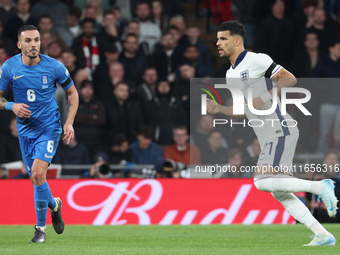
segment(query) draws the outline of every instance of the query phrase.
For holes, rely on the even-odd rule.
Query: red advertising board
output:
[[[63,200],[62,214],[66,224],[87,224],[100,225],[139,224],[143,225],[156,224],[166,225],[177,224],[268,224],[277,223],[282,224],[295,223],[294,219],[287,213],[280,203],[273,198],[270,193],[258,191],[254,186],[252,179],[104,179],[85,179],[73,180],[49,180],[48,182],[54,196],[59,196]],[[32,185],[30,181],[26,180],[0,180],[0,224],[35,224],[35,214]],[[49,214],[47,223],[52,224]]]

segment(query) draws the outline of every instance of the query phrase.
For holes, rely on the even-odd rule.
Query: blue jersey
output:
[[[13,92],[15,103],[23,103],[28,105],[31,112],[30,118],[21,118],[17,117],[17,126],[19,136],[35,138],[40,135],[45,128],[55,123],[60,126],[58,107],[55,98],[56,84],[57,82],[66,90],[70,88],[73,84],[68,71],[62,63],[48,56],[40,54],[41,61],[37,64],[32,66],[23,65],[21,58],[22,54],[18,54],[5,62],[1,68],[0,75],[0,90],[7,91],[11,83]]]

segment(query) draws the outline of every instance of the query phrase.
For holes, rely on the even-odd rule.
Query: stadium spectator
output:
[[[0,19],[4,27],[6,25],[7,21],[15,16],[16,16],[16,11],[15,4],[11,1],[13,0],[3,0],[1,1],[0,12]]]
[[[118,133],[123,134],[127,137],[130,143],[135,141],[138,130],[143,122],[139,104],[136,102],[129,100],[129,85],[124,82],[120,82],[113,88],[113,96],[112,100],[106,101],[105,104],[107,111],[107,126],[110,134],[109,136],[111,141],[114,135]]]
[[[7,163],[22,160],[21,155],[20,147],[19,144],[17,126],[16,117],[12,117],[10,121],[9,126],[10,133],[3,137],[0,142],[0,163]]]
[[[42,0],[37,3],[32,7],[31,14],[33,18],[38,19],[41,15],[45,14],[49,14],[52,18],[53,23],[56,27],[64,24],[65,22],[66,16],[68,12],[68,6],[58,0]]]
[[[333,25],[329,25],[326,21],[326,15],[325,10],[324,10],[320,8],[316,8],[313,14],[313,23],[312,27],[307,30],[309,30],[317,34],[320,43],[319,44],[319,49],[324,52],[328,52],[328,48],[329,44],[333,39],[334,41],[334,29]]]
[[[171,88],[169,82],[166,80],[162,80],[158,82],[156,89],[156,96],[153,100],[149,101],[145,101],[142,106],[143,113],[145,124],[152,127],[155,131],[155,136],[154,141],[163,146],[170,145],[173,141],[173,131],[177,126],[186,124],[186,116],[182,105],[180,100],[175,97],[171,95]]]
[[[155,164],[157,160],[159,160],[163,158],[163,152],[161,146],[156,143],[152,142],[152,141],[154,137],[154,131],[151,127],[145,126],[141,126],[138,132],[137,139],[134,143],[130,144],[131,156],[131,161],[136,164]]]
[[[302,1],[300,6],[295,12],[292,18],[295,28],[296,32],[295,33],[297,36],[302,33],[305,29],[308,29],[312,27],[314,22],[313,21],[313,15],[315,10],[318,6],[318,0],[304,0],[306,1]]]
[[[13,42],[9,39],[3,34],[4,27],[3,27],[1,19],[0,20],[0,44],[2,45],[6,48],[6,52],[7,52],[9,56],[12,56],[18,53],[19,51],[19,50],[16,46],[14,42]]]
[[[51,16],[47,14],[44,14],[39,17],[37,26],[39,30],[40,33],[47,32],[53,32],[54,30],[54,25]]]
[[[72,46],[73,40],[82,34],[82,30],[80,26],[81,11],[79,8],[75,7],[71,7],[68,12],[66,18],[65,24],[57,27],[56,31],[61,39],[64,41],[65,45],[69,48]]]
[[[141,41],[146,41],[148,44],[149,51],[152,52],[156,43],[160,41],[161,35],[161,31],[158,25],[157,25],[150,20],[150,7],[148,3],[146,2],[141,2],[137,4],[136,9],[136,15],[139,22],[140,32]]]
[[[76,64],[79,68],[87,68],[90,72],[90,73],[94,72],[96,68],[99,64],[100,56],[99,51],[100,47],[98,37],[94,31],[95,20],[89,18],[85,18],[82,22],[82,29],[83,33],[73,41],[71,48],[76,56],[77,59]]]
[[[231,169],[231,171],[227,172],[222,175],[222,178],[248,178],[252,177],[252,173],[249,171],[247,172],[243,171],[245,170],[241,171],[241,167],[243,166],[243,155],[240,149],[233,149],[229,151],[228,156],[228,160],[229,168],[227,169]]]
[[[99,18],[97,19],[97,13],[95,8],[91,6],[87,6],[85,10],[84,17],[84,19],[90,19],[88,18],[95,20],[94,33],[98,33],[102,28],[101,23],[99,20]]]
[[[76,67],[76,57],[71,49],[67,49],[63,51],[61,53],[61,61],[68,70],[70,74],[70,78],[71,76],[72,80],[74,80],[76,72],[80,69]]]
[[[109,175],[102,174],[101,171],[100,171],[103,166],[107,166],[108,162],[109,164],[108,155],[104,152],[97,152],[93,159],[94,164],[91,167],[90,171],[85,173],[84,176],[87,176],[87,174],[89,178],[107,178],[108,176]]]
[[[79,90],[80,86],[80,83],[81,85],[82,81],[87,80],[91,80],[91,75],[88,70],[89,69],[82,68],[84,69],[78,69],[75,74],[74,77],[74,83],[77,89]]]
[[[189,137],[188,132],[186,126],[180,125],[182,126],[179,126],[174,130],[173,139],[175,142],[167,147],[164,151],[164,158],[169,159],[171,159],[177,162],[183,163],[187,165],[197,165],[201,164],[201,153],[199,149],[195,146],[191,145],[188,143]]]
[[[187,118],[189,119],[190,105],[190,79],[193,78],[197,78],[195,69],[192,65],[185,63],[184,63],[179,67],[180,72],[180,76],[178,80],[174,85],[173,89],[175,97],[179,98],[182,102]]]
[[[8,56],[7,55],[7,54],[5,46],[0,44],[0,69]]]
[[[139,53],[138,50],[138,37],[133,34],[127,34],[127,35],[123,44],[123,52],[120,53],[118,61],[123,64],[124,68],[125,75],[125,79],[127,79],[132,80],[134,84],[141,84],[143,80],[142,79],[143,73],[148,63],[147,64],[147,59],[144,55]]]
[[[97,80],[98,76],[96,76],[96,83],[94,84],[98,84],[98,88],[96,92],[100,100],[104,102],[105,105],[107,101],[112,101],[113,97],[112,91],[116,86],[118,83],[123,82],[124,78],[124,69],[122,64],[118,62],[114,62],[109,65],[108,69],[108,73],[104,75],[98,79]],[[98,80],[102,81],[104,82],[98,82]]]
[[[169,26],[174,26],[178,28],[180,36],[180,38],[184,35],[185,35],[186,26],[185,21],[183,17],[184,16],[178,15],[176,16],[175,16],[170,19]]]
[[[325,154],[329,146],[327,145],[329,133],[331,129],[336,116],[340,109],[340,103],[338,99],[338,93],[340,93],[339,89],[338,84],[334,79],[329,79],[325,85],[323,82],[315,85],[314,89],[314,93],[318,95],[318,103],[322,106],[320,107],[319,136],[318,153]],[[313,77],[322,77],[320,78],[334,77],[332,78],[340,77],[340,65],[338,61],[340,58],[340,42],[334,41],[329,48],[329,55],[319,59],[317,64],[313,72]]]
[[[54,33],[50,32],[44,32],[40,34],[41,47],[40,52],[42,54],[46,54],[47,48],[49,44],[53,41],[56,41],[57,39]]]
[[[254,138],[253,142],[249,145],[247,146],[248,160],[247,165],[250,166],[256,166],[257,164],[258,159],[261,152],[261,147],[257,138]]]
[[[113,138],[111,144],[109,154],[109,160],[111,164],[119,164],[123,162],[131,162],[131,152],[130,152],[128,140],[126,136],[122,134],[116,134]]]
[[[113,44],[107,44],[103,50],[104,52],[104,59],[106,60],[101,61],[99,65],[97,67],[93,75],[94,84],[96,85],[95,88],[95,94],[99,96],[101,99],[102,92],[103,92],[101,88],[105,87],[106,84],[110,85],[110,93],[112,88],[110,84],[110,80],[109,69],[110,65],[117,62],[118,61],[119,53],[117,50],[117,47]]]
[[[183,53],[186,46],[185,43],[186,45],[187,36],[182,34],[178,27],[177,27],[174,25],[170,25],[167,29],[166,33],[167,32],[169,33],[173,36],[174,40],[175,48],[179,48]],[[157,45],[156,46],[157,48]]]
[[[16,5],[17,14],[13,18],[9,19],[5,26],[4,25],[4,30],[3,32],[5,36],[13,42],[17,42],[17,32],[22,26],[27,24],[36,26],[35,25],[37,24],[37,19],[32,16],[32,18],[30,12],[29,14],[30,4],[29,0],[17,0]]]
[[[88,151],[86,147],[76,141],[76,138],[72,138],[68,145],[65,141],[60,142],[59,147],[53,159],[52,163],[59,164],[77,165],[90,164],[90,159]],[[86,170],[87,169],[79,169],[75,170],[66,168],[63,168],[61,174],[62,175],[75,175],[79,176],[83,174]]]
[[[197,146],[201,151],[209,146],[207,141],[208,137],[212,131],[214,131],[213,123],[213,119],[214,119],[213,115],[202,115],[196,128],[194,128],[192,133],[190,135],[190,143],[193,145]],[[222,140],[222,147],[226,148],[228,147],[226,142],[224,138]]]
[[[198,76],[205,77],[210,77],[212,76],[211,69],[210,67],[204,64],[199,62],[199,54],[200,54],[196,46],[191,45],[186,48],[183,54],[184,59],[193,66],[198,74]]]
[[[81,9],[84,9],[88,6],[94,7],[98,5],[99,6],[101,10],[105,11],[110,9],[110,1],[100,1],[80,0],[74,0],[73,3],[74,6],[76,6]]]
[[[116,18],[113,12],[111,11],[106,11],[104,12],[103,21],[103,25],[102,29],[98,32],[98,37],[100,37],[102,41],[106,44],[114,44],[119,38],[118,30],[116,26]]]
[[[53,41],[47,45],[46,54],[51,57],[57,59],[55,60],[61,61],[61,54],[62,52],[66,47],[63,45],[58,41]]]
[[[119,36],[120,40],[123,35],[126,27],[128,23],[128,20],[121,15],[121,10],[119,6],[114,6],[112,9],[112,11],[115,17],[116,21],[116,23],[115,24],[118,30],[118,38]]]
[[[199,27],[198,26],[194,24],[190,24],[187,29],[186,31],[187,39],[187,46],[192,45],[196,47],[199,52],[198,62],[201,64],[205,64],[206,65],[210,68],[212,68],[211,55],[207,46],[199,37],[201,32]]]
[[[151,50],[150,50],[147,42],[142,40],[144,39],[140,37],[140,32],[139,23],[136,21],[130,21],[127,25],[123,37],[122,35],[122,39],[125,39],[125,36],[128,34],[133,34],[137,36],[138,38],[139,48],[139,52],[145,55],[148,59],[149,64],[152,63],[152,59],[151,58],[152,54]]]
[[[168,79],[169,82],[174,82],[175,78],[175,72],[181,63],[183,58],[181,49],[176,47],[175,41],[173,37],[170,33],[164,33],[161,39],[160,46],[161,47],[157,47],[157,51],[153,54],[152,58],[154,63],[156,63],[157,72],[160,79]]]
[[[86,80],[81,83],[79,96],[80,97],[78,111],[74,121],[74,127],[76,136],[78,141],[82,144],[86,146],[91,158],[98,152],[103,150],[104,140],[104,125],[106,121],[106,111],[104,105],[93,97],[94,89],[93,83]]]
[[[143,77],[142,77],[144,82],[139,86],[138,86],[136,91],[138,98],[142,103],[148,101],[150,101],[154,99],[156,94],[156,88],[158,77],[157,71],[155,67],[147,67],[144,71]]]
[[[257,51],[265,53],[270,55],[275,62],[287,67],[287,65],[293,56],[294,51],[292,49],[294,45],[294,27],[290,19],[285,17],[285,5],[283,1],[278,1],[273,4],[271,16],[263,20],[262,24],[260,25],[257,40]]]
[[[291,66],[291,70],[294,75],[299,78],[301,77],[304,78],[311,77],[313,71],[316,65],[320,55],[318,49],[319,41],[316,33],[312,32],[307,32],[305,36],[304,43],[304,49],[303,51],[298,53],[298,54],[292,61]]]
[[[206,147],[200,148],[200,149],[202,153],[201,157],[202,159],[202,164],[226,164],[228,161],[228,151],[227,149],[222,147],[222,138],[223,138],[221,133],[217,131],[212,131],[208,136],[207,140],[208,146]]]
[[[254,9],[255,0],[240,0],[238,1],[234,1],[233,3],[237,8],[237,14],[238,18],[234,13],[234,18],[244,25],[245,29],[247,33],[246,37],[244,40],[244,44],[246,49],[253,49],[254,45],[255,34],[257,29],[257,26],[255,25],[255,21],[252,14],[253,7]]]
[[[164,10],[162,4],[162,2],[158,0],[154,0],[151,4],[151,21],[159,26],[159,27],[162,32],[166,32],[165,31],[168,26],[169,20],[168,15],[164,14]]]

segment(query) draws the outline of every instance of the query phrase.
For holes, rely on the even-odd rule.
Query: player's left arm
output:
[[[277,73],[273,76],[271,78],[272,81],[276,83],[274,87],[277,88],[277,96],[280,96],[281,94],[281,89],[285,87],[293,87],[297,82],[297,81],[294,75],[284,68],[282,66]],[[271,90],[269,92],[272,96],[272,90]]]
[[[73,124],[75,116],[78,110],[79,100],[79,98],[78,93],[73,83],[73,85],[70,88],[66,90],[66,91],[68,95],[68,112],[67,119],[64,126],[64,136],[63,140],[66,140],[68,145],[70,141],[70,140],[74,138],[74,133]]]

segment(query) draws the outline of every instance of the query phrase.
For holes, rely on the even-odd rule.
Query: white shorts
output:
[[[271,142],[267,142],[262,149],[257,163],[258,166],[269,166],[273,167],[275,171],[282,172],[289,172],[290,175],[293,175],[293,169],[292,165],[296,147],[299,136],[299,133],[295,133],[290,135],[286,136],[279,137],[274,139]]]

